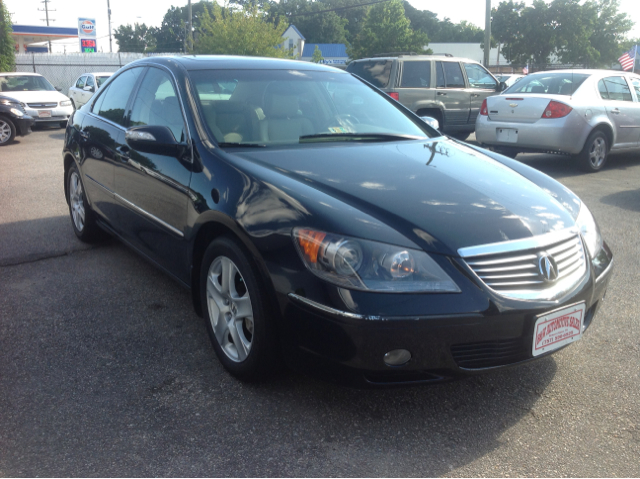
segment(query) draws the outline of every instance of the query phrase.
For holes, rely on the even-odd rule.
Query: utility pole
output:
[[[108,23],[109,39],[110,49],[110,53],[112,53],[112,42],[111,23],[111,15],[110,2],[111,1],[107,0],[108,14]]]
[[[188,41],[187,39],[188,45],[188,53],[192,53],[193,51],[193,39],[192,16],[192,7],[191,0],[188,0]]]
[[[487,69],[489,67],[490,59],[491,37],[491,0],[486,0],[486,12],[485,23],[484,46],[484,65]]]
[[[50,26],[50,21],[56,21],[53,19],[49,20],[49,12],[48,3],[52,0],[43,0],[43,1],[39,3],[44,3],[45,7],[44,9],[38,9],[38,11],[44,11],[46,16],[46,19],[41,19],[41,21],[46,21],[47,26]],[[48,42],[49,52],[50,53],[52,53],[52,47],[50,39]],[[51,10],[53,12],[57,10]]]

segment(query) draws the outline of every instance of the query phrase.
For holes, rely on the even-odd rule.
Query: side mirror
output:
[[[428,125],[437,130],[439,130],[440,125],[438,120],[432,117],[428,116],[419,117]]]
[[[507,89],[507,87],[506,83],[501,81],[496,87],[496,91],[499,92],[501,92]]]
[[[56,89],[59,93],[60,91],[61,93],[62,89],[61,87],[55,87],[55,91]]]
[[[179,150],[183,147],[176,140],[171,130],[165,126],[138,126],[129,128],[125,133],[125,141],[130,148],[144,153],[161,154],[167,156],[179,156]]]
[[[93,86],[90,86],[88,85],[83,88],[84,91],[95,92],[95,90]]]

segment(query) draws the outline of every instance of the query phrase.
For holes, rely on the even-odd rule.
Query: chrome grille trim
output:
[[[526,239],[462,248],[457,251],[477,277],[488,287],[502,296],[526,300],[544,300],[553,301],[573,289],[585,276],[587,256],[577,227]],[[556,267],[557,277],[554,281],[544,277],[539,264],[540,260],[545,254],[551,257]]]
[[[58,106],[58,103],[50,102],[46,102],[48,103],[27,103],[28,106],[32,108],[54,108]]]

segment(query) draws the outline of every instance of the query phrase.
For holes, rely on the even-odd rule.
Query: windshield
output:
[[[227,146],[261,146],[340,141],[384,141],[426,138],[438,135],[418,119],[410,117],[390,100],[351,75],[343,72],[327,72],[288,70],[201,70],[190,72],[190,76],[197,92],[201,110],[211,133],[220,145]]]
[[[0,91],[5,92],[37,91],[55,91],[55,89],[44,77],[38,76],[24,75],[26,76],[0,76]]]
[[[589,76],[588,74],[567,72],[558,73],[542,72],[526,76],[512,86],[503,92],[503,94],[517,94],[536,93],[562,95],[568,96],[572,95]]]
[[[111,76],[98,76],[94,77],[96,78],[98,88],[102,86],[102,84]]]

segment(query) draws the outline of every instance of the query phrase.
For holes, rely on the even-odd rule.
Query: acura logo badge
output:
[[[542,253],[539,258],[538,267],[539,265],[539,271],[545,282],[551,282],[555,281],[558,277],[558,267],[556,261],[550,255],[546,253]]]

